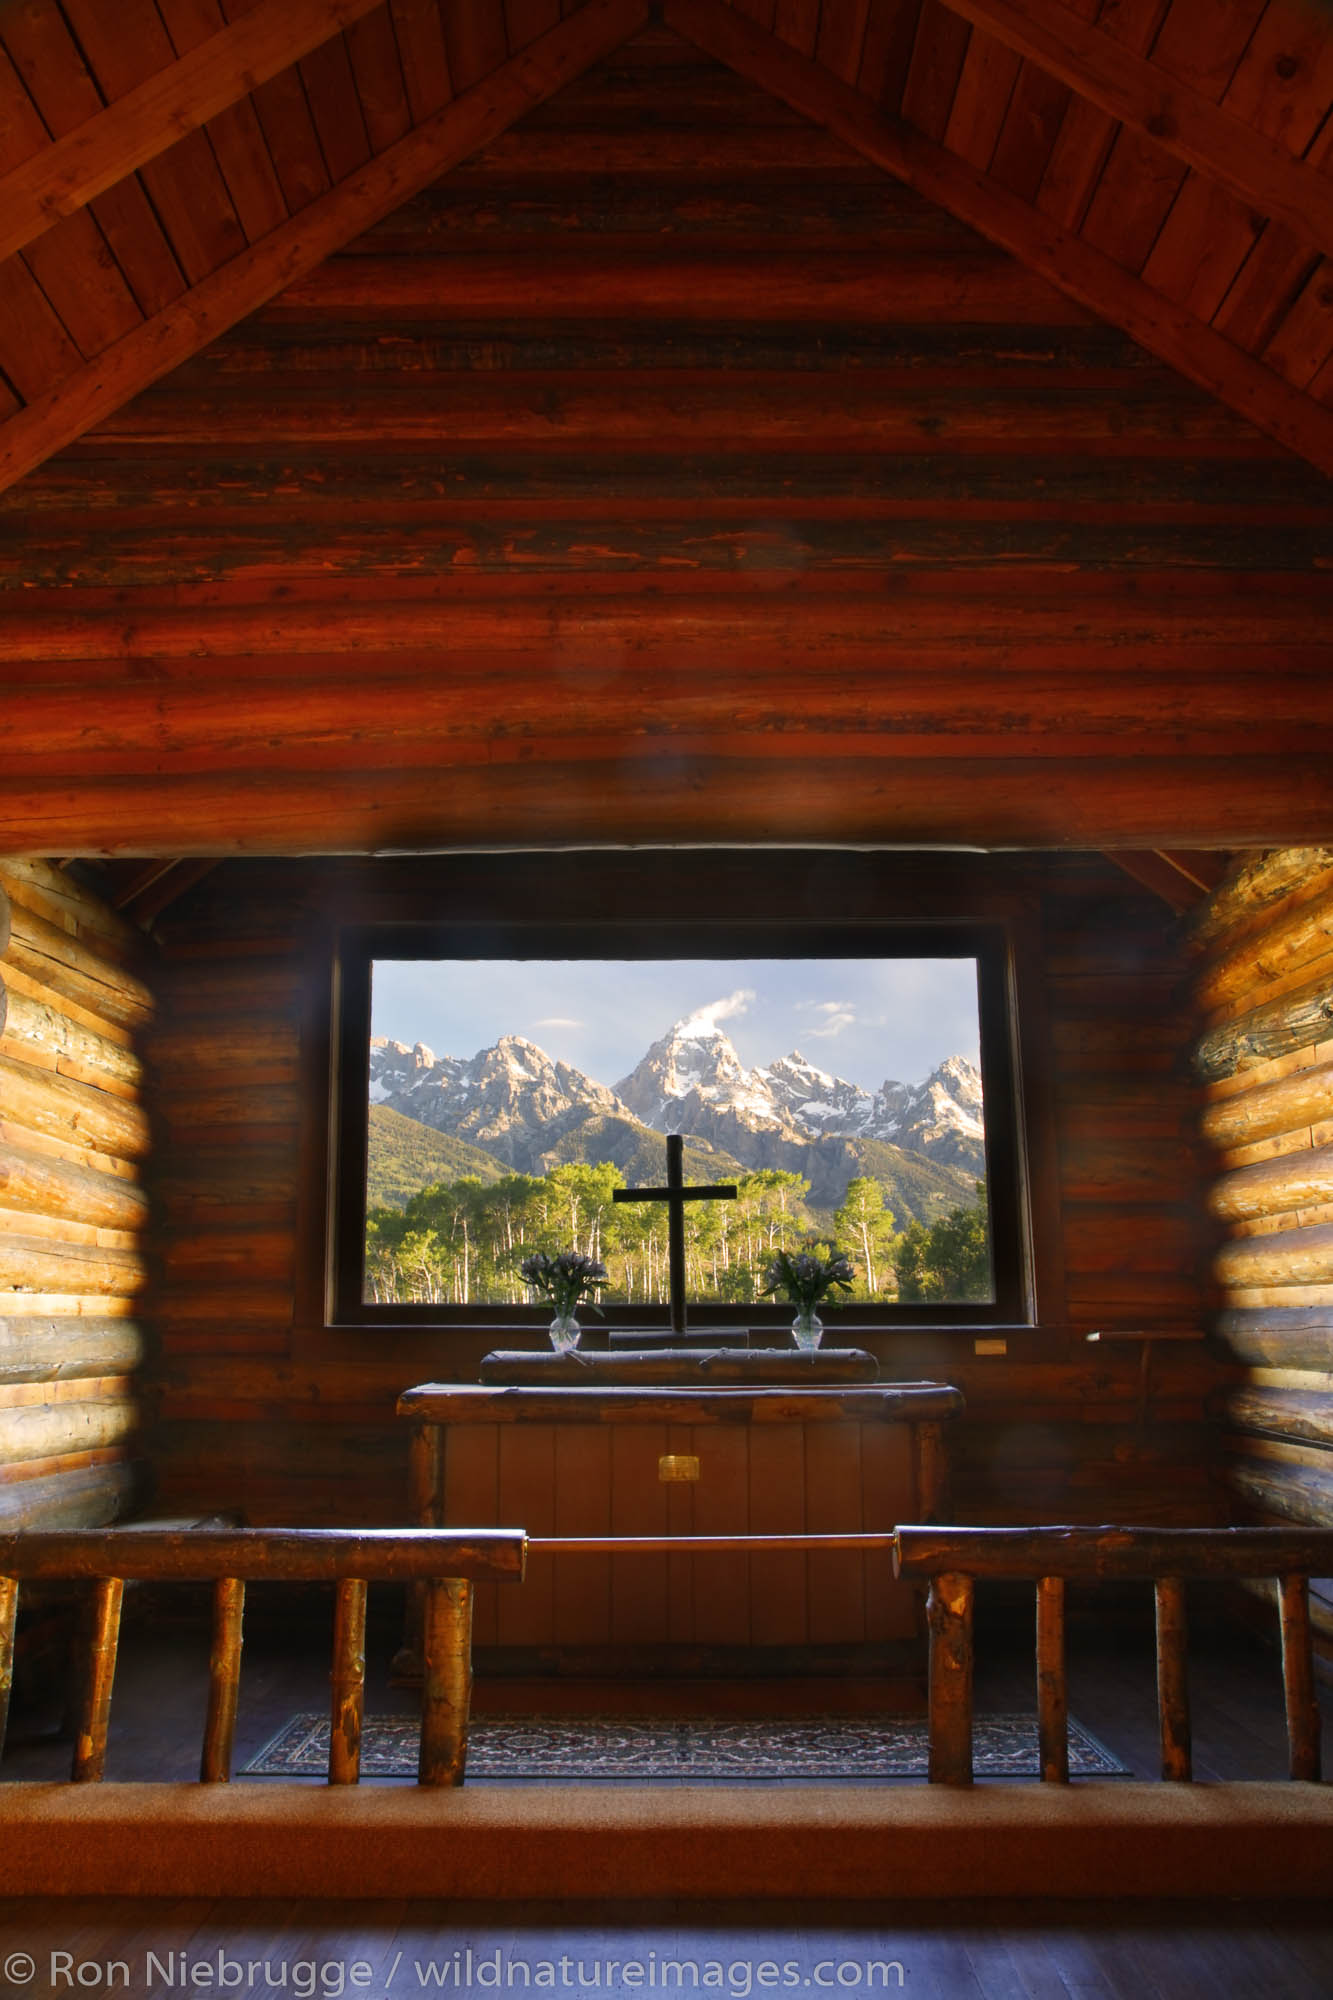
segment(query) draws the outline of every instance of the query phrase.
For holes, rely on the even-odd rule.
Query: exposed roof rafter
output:
[[[1228,189],[1238,200],[1287,225],[1322,251],[1333,255],[1333,183],[1258,130],[1054,0],[947,0],[950,10],[982,28],[1099,107]]]
[[[720,0],[665,0],[664,15],[669,25],[701,49],[783,101],[995,243],[1298,454],[1333,475],[1333,410],[1314,401],[1096,248],[1012,194],[958,156],[876,109],[866,98]]]
[[[579,10],[282,225],[11,419],[0,430],[0,491],[62,447],[70,443],[432,182],[442,172],[498,137],[514,122],[636,33],[649,19],[648,0],[589,0]]]
[[[1202,902],[1225,873],[1225,865],[1218,855],[1204,851],[1197,853],[1156,850],[1106,850],[1108,859],[1134,880],[1182,914]]]
[[[9,257],[100,194],[380,4],[380,0],[261,0],[260,7],[228,26],[0,179],[0,260]]]

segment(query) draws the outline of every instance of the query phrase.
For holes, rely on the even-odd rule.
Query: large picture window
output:
[[[667,1132],[682,1133],[686,1182],[735,1185],[737,1199],[687,1205],[686,1276],[692,1321],[785,1327],[791,1314],[762,1288],[775,1249],[837,1244],[856,1269],[839,1328],[1020,1322],[1028,1315],[1006,940],[1001,926],[687,922],[390,924],[346,931],[340,943],[335,1318],[342,1323],[544,1324],[550,1310],[531,1299],[518,1267],[535,1250],[577,1249],[600,1259],[609,1274],[601,1295],[608,1326],[658,1328],[667,1321],[667,1219],[658,1205],[615,1203],[614,1189],[662,1183]]]

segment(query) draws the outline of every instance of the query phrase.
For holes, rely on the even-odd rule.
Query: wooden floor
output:
[[[1326,1905],[1012,1903],[825,1905],[629,1903],[591,1898],[565,1905],[224,1903],[43,1901],[0,1903],[0,1993],[35,1996],[122,1989],[135,2000],[206,1992],[299,2000],[402,2000],[426,1992],[551,1990],[564,1993],[862,1991],[993,2000],[1190,2000],[1203,1995],[1268,1995],[1297,2000],[1333,1994],[1333,1916]],[[195,1775],[207,1646],[201,1631],[130,1622],[116,1691],[109,1776],[188,1779]],[[1201,1779],[1281,1777],[1285,1765],[1277,1656],[1243,1633],[1197,1618],[1191,1664],[1196,1773]],[[1075,1633],[1071,1646],[1071,1711],[1141,1777],[1157,1774],[1150,1625],[1136,1616]],[[327,1687],[327,1620],[314,1602],[308,1643],[292,1643],[259,1626],[248,1635],[237,1763],[243,1762],[297,1709],[323,1706]],[[1033,1707],[1026,1636],[986,1622],[979,1629],[978,1708],[996,1711]],[[53,1681],[43,1702],[21,1708],[0,1777],[17,1780],[65,1776],[70,1748],[48,1734],[59,1704]],[[864,1704],[855,1689],[754,1687],[747,1698],[787,1709]],[[411,1693],[386,1685],[393,1630],[385,1626],[371,1648],[368,1708],[381,1711],[411,1707]],[[513,1685],[482,1688],[486,1707],[515,1706],[523,1691]],[[570,1708],[603,1704],[606,1690],[569,1690]],[[211,1980],[192,1971],[203,1958],[214,1968]]]

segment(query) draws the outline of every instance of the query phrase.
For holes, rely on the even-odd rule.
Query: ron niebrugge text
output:
[[[337,2000],[349,1992],[373,1990],[386,1998],[398,1980],[397,1993],[541,1989],[565,1992],[717,1992],[742,2000],[756,1991],[797,1988],[848,1992],[903,1989],[907,1975],[897,1959],[698,1958],[657,1953],[602,1958],[577,1951],[541,1959],[467,1945],[437,1958],[405,1960],[401,1950],[378,1962],[289,1958],[279,1949],[248,1959],[217,1951],[147,1950],[140,1960],[79,1958],[65,1950],[50,1950],[44,1966],[28,1951],[11,1952],[0,1966],[0,1977],[13,1991],[36,1986],[52,1993],[113,1989],[246,1995],[285,1991],[295,2000]]]

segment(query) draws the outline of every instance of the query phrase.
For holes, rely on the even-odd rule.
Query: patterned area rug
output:
[[[927,1726],[924,1718],[874,1717],[822,1717],[756,1722],[706,1719],[475,1717],[469,1734],[468,1779],[655,1780],[718,1781],[797,1779],[926,1778]],[[1037,1777],[1039,1772],[1035,1718],[1002,1714],[977,1718],[974,1731],[974,1766],[978,1777]],[[244,1775],[322,1776],[327,1769],[329,1730],[328,1716],[302,1714],[294,1717],[244,1769]],[[367,1716],[364,1726],[361,1769],[365,1777],[415,1777],[417,1765],[418,1718],[409,1716]],[[1070,1769],[1075,1776],[1127,1775],[1127,1769],[1077,1722],[1069,1721]]]

